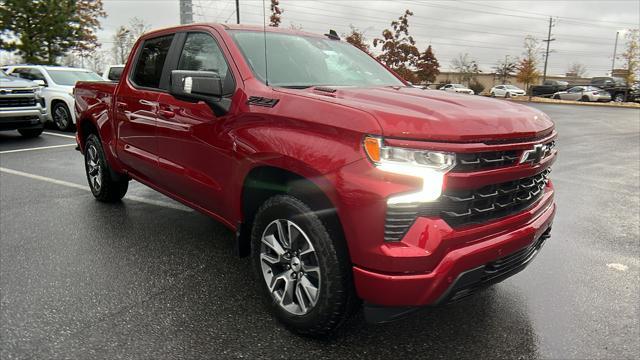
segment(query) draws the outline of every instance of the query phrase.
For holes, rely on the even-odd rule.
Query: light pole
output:
[[[625,30],[620,30],[616,32],[615,44],[614,47],[612,63],[611,72],[611,76],[613,76],[615,66],[615,62],[617,49],[618,39],[620,34],[625,32]]]

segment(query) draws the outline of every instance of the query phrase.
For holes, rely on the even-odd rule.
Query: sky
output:
[[[449,70],[452,59],[464,53],[477,60],[483,71],[490,72],[500,58],[522,56],[524,36],[531,35],[541,40],[546,39],[550,16],[554,17],[551,48],[548,73],[554,75],[564,74],[572,62],[585,64],[589,76],[603,76],[610,70],[617,30],[640,27],[640,0],[580,0],[576,1],[546,0],[527,1],[505,0],[433,1],[429,0],[385,1],[371,1],[357,0],[345,1],[279,0],[283,13],[281,26],[302,26],[303,30],[316,33],[324,33],[333,28],[340,34],[348,33],[350,23],[362,30],[370,41],[377,36],[408,8],[415,14],[410,19],[410,32],[421,51],[431,44],[443,71]],[[113,33],[118,26],[127,23],[134,16],[144,20],[152,29],[179,24],[179,0],[102,0],[108,16],[102,20],[102,28],[97,34],[105,49],[111,49]],[[192,0],[195,22],[235,22],[235,0]],[[262,0],[239,0],[241,23],[262,25]],[[618,54],[625,48],[622,34],[618,46]],[[271,1],[265,0],[267,7]]]

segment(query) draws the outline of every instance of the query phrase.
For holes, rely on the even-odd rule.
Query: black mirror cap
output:
[[[219,100],[223,95],[222,80],[216,72],[208,71],[199,71],[173,70],[171,73],[171,78],[170,93],[178,98],[209,101],[214,100]]]

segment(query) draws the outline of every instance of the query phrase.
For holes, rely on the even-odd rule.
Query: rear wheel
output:
[[[624,93],[616,93],[614,96],[613,101],[618,102],[624,102],[625,98]]]
[[[496,96],[494,92],[491,92],[490,95],[492,97],[496,97]]]
[[[59,130],[64,131],[70,131],[73,127],[73,123],[72,119],[71,114],[66,104],[59,102],[52,107],[52,116],[54,124]]]
[[[38,128],[24,129],[18,129],[18,131],[23,137],[28,138],[34,138],[40,136],[44,130],[42,126]]]
[[[559,95],[553,95],[552,98],[558,100],[560,100],[561,99]]]
[[[305,203],[289,195],[277,195],[267,200],[257,212],[252,231],[252,255],[255,272],[260,286],[270,308],[277,318],[289,328],[297,333],[309,335],[326,335],[341,325],[354,307],[355,297],[351,281],[351,272],[349,262],[344,253],[338,251],[338,239],[333,239],[329,234],[333,233]]]
[[[108,166],[100,140],[96,135],[90,134],[87,139],[85,146],[85,168],[88,182],[92,193],[97,200],[104,202],[116,202],[123,198],[128,189],[128,179],[124,176],[116,176]]]

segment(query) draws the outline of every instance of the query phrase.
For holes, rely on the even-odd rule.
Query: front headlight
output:
[[[364,148],[367,155],[377,168],[383,171],[407,176],[420,177],[423,181],[423,188],[417,192],[390,197],[386,202],[390,204],[428,202],[438,199],[441,195],[445,174],[456,165],[455,154],[445,152],[405,148],[386,146],[381,138],[370,136],[364,138]]]
[[[42,90],[39,86],[38,88],[35,88],[34,91],[35,95],[37,98],[41,98],[42,96]]]

